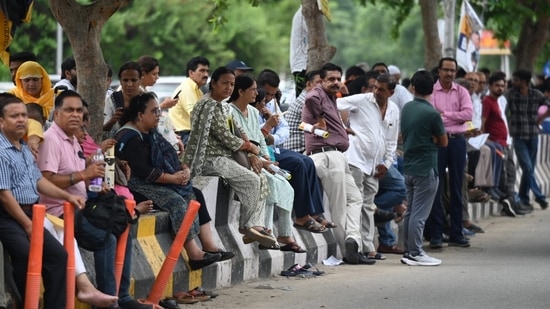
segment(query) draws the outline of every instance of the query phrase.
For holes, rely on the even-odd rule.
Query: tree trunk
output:
[[[523,24],[521,30],[517,45],[514,49],[514,53],[516,57],[516,69],[525,69],[533,71],[537,58],[541,53],[546,43],[550,38],[550,15],[541,13],[542,9],[550,5],[550,0],[544,0],[545,4],[541,4],[540,2],[536,3],[533,9],[534,12],[538,12],[536,20],[526,19]]]
[[[121,7],[128,4],[130,0],[98,0],[88,5],[82,5],[73,0],[49,0],[50,7],[53,15],[62,27],[70,42],[76,63],[78,75],[78,91],[88,103],[91,120],[89,133],[97,142],[101,141],[105,95],[107,88],[107,77],[108,67],[104,59],[100,44],[100,32],[106,21]]]
[[[305,19],[308,30],[308,52],[307,71],[320,69],[323,65],[331,60],[334,56],[337,48],[329,44],[327,39],[326,30],[323,19],[324,18],[317,5],[317,0],[302,0],[302,12]]]
[[[442,56],[442,46],[439,38],[437,20],[438,0],[420,0],[419,2],[421,9],[423,32],[425,36],[424,43],[425,47],[424,56],[424,67],[426,70],[430,70],[438,65],[438,63]]]

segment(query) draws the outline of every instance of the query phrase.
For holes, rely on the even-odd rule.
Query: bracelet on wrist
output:
[[[72,173],[70,173],[69,176],[69,181],[71,186],[75,184],[74,174]]]
[[[249,152],[248,154],[247,152],[247,157],[250,157],[248,158],[253,157],[257,156],[253,153]]]

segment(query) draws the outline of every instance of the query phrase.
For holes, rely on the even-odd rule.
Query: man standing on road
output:
[[[466,130],[466,122],[472,120],[473,114],[472,102],[468,90],[454,82],[457,69],[457,64],[455,58],[441,58],[438,68],[439,79],[433,86],[432,104],[440,114],[449,139],[447,147],[438,148],[438,175],[444,176],[448,167],[450,195],[451,201],[449,209],[450,219],[449,246],[464,247],[470,247],[469,240],[464,237],[462,231],[463,226],[462,203],[462,186],[466,161],[466,140],[464,134]],[[442,194],[442,186],[440,182],[431,212],[427,224],[430,240],[430,247],[434,249],[442,248],[443,242],[442,236],[444,215],[441,198]]]
[[[433,78],[430,72],[423,70],[415,73],[411,80],[415,99],[403,106],[401,121],[401,133],[403,137],[405,182],[407,187],[408,208],[404,220],[404,235],[405,253],[400,261],[404,264],[415,266],[433,266],[441,264],[441,260],[428,256],[423,250],[423,232],[426,220],[429,216],[439,183],[438,174],[438,147],[446,147],[448,142],[447,134],[440,115],[429,102],[433,89]]]
[[[169,116],[176,131],[176,132],[181,138],[182,143],[186,145],[188,141],[191,127],[190,116],[194,106],[203,95],[203,92],[199,89],[207,83],[209,75],[209,61],[204,57],[199,56],[193,58],[187,63],[186,70],[187,77],[174,92],[173,98],[178,97],[178,102],[169,111]]]
[[[324,138],[311,134],[305,133],[306,152],[314,161],[317,173],[328,196],[330,204],[330,209],[333,221],[341,228],[333,229],[338,244],[343,248],[345,243],[345,255],[344,262],[352,264],[374,264],[375,260],[370,260],[360,251],[361,237],[360,231],[361,225],[361,217],[362,197],[356,185],[348,165],[347,157],[342,153],[348,149],[349,143],[347,133],[339,114],[336,103],[336,94],[340,90],[342,74],[342,68],[331,63],[326,63],[320,70],[321,83],[313,88],[308,92],[302,114],[302,121],[329,132],[329,136]]]
[[[536,181],[535,174],[536,159],[538,148],[538,134],[539,130],[538,126],[539,122],[550,115],[550,109],[541,117],[537,119],[539,107],[543,105],[549,105],[548,99],[538,90],[531,88],[529,84],[532,76],[530,71],[521,69],[513,73],[512,82],[512,88],[505,94],[508,104],[509,125],[510,133],[513,139],[513,144],[518,163],[522,170],[519,192],[520,203],[528,210],[534,209],[529,202],[529,191],[532,190],[536,201],[542,209],[548,209],[548,204],[545,197]]]
[[[370,259],[386,259],[383,255],[377,253],[374,244],[374,212],[377,211],[374,199],[378,190],[379,180],[383,178],[393,163],[393,154],[397,146],[398,131],[394,129],[392,137],[386,136],[385,122],[388,110],[395,110],[394,119],[389,120],[398,126],[399,119],[399,108],[388,98],[393,94],[396,84],[395,79],[385,72],[377,77],[373,93],[365,93],[339,98],[337,102],[339,110],[349,112],[349,119],[351,128],[356,134],[349,137],[350,147],[346,153],[350,169],[356,184],[363,197],[361,234],[362,238],[363,253]]]

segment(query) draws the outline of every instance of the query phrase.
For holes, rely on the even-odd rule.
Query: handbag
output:
[[[250,161],[248,156],[248,152],[244,150],[237,150],[232,153],[232,159],[234,160],[242,166],[248,169],[252,168],[251,167]],[[233,134],[238,137],[242,139],[244,139],[242,133],[239,128],[235,125],[234,124],[233,119],[231,116],[228,120],[230,129]]]
[[[126,208],[125,203],[125,198],[116,194],[113,189],[105,194],[98,194],[97,197],[87,199],[84,209],[76,213],[75,235],[80,245],[87,250],[92,250],[99,249],[88,243],[84,237],[80,237],[82,222],[84,215],[88,221],[97,228],[106,231],[105,240],[111,234],[118,237],[125,231],[129,224],[135,224],[138,220],[140,213],[136,211],[137,218],[133,218]]]

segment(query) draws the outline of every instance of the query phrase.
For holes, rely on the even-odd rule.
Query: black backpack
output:
[[[139,212],[136,211],[137,217],[133,218],[126,208],[125,203],[125,198],[118,195],[112,190],[105,194],[100,194],[96,197],[88,199],[84,208],[76,214],[75,234],[77,238],[79,245],[88,250],[94,250],[99,248],[86,242],[85,237],[78,237],[80,228],[82,224],[82,216],[86,217],[88,221],[98,228],[106,231],[106,240],[110,233],[114,235],[118,238],[125,230],[128,226],[128,224],[135,224],[138,220],[139,216]]]

